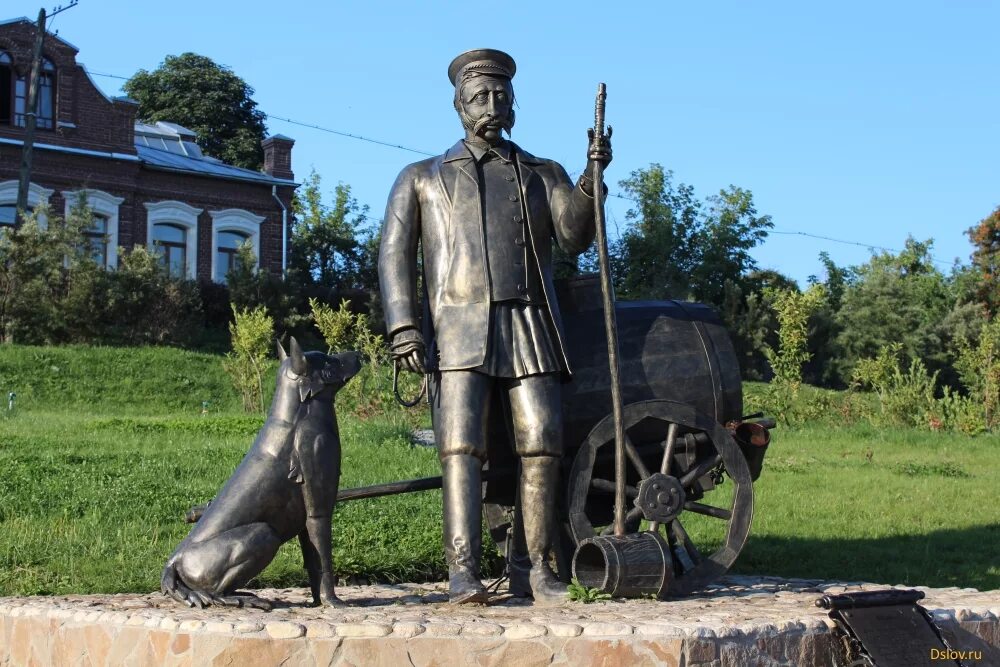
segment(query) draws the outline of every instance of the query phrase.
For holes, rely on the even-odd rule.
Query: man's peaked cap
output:
[[[493,49],[474,49],[461,54],[452,61],[448,69],[448,76],[453,85],[457,86],[461,79],[461,75],[466,71],[475,71],[480,73],[494,75],[512,79],[516,70],[516,66],[512,57],[505,52]]]

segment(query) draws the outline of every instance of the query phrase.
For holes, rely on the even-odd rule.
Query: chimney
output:
[[[264,154],[264,172],[269,175],[278,178],[292,180],[294,176],[291,166],[291,152],[295,141],[291,138],[278,134],[266,138],[262,143]]]

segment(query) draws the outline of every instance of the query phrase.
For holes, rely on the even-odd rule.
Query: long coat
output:
[[[390,193],[384,219],[378,265],[385,320],[390,336],[406,328],[419,328],[417,295],[418,241],[422,249],[424,278],[431,321],[429,347],[441,356],[430,364],[440,370],[474,369],[485,361],[491,302],[479,179],[473,156],[462,140],[444,154],[412,164],[400,173]],[[520,176],[520,186],[530,232],[531,248],[540,271],[545,300],[558,335],[559,352],[569,368],[563,343],[563,330],[552,278],[552,238],[566,253],[579,254],[589,246],[595,235],[593,199],[578,187],[574,187],[563,167],[553,161],[534,157],[511,143]]]

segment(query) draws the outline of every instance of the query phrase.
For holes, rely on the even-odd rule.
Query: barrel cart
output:
[[[649,546],[663,551],[643,575],[633,563],[628,580],[647,579],[640,588],[664,596],[684,595],[701,588],[729,570],[747,540],[753,512],[752,482],[759,476],[772,422],[759,416],[743,418],[741,381],[736,355],[727,331],[712,308],[696,303],[673,301],[620,301],[616,305],[627,460],[628,533],[656,531],[662,537]],[[610,394],[606,339],[601,325],[601,293],[596,275],[557,281],[557,295],[566,333],[565,347],[574,376],[563,387],[563,500],[557,512],[561,528],[559,543],[554,546],[559,576],[568,582],[576,553],[576,575],[584,585],[598,587],[609,566],[607,555],[576,548],[589,537],[611,534],[614,492],[614,422],[608,411]],[[524,550],[514,510],[519,475],[500,397],[491,410],[488,464],[483,476],[484,515],[494,540],[505,559],[516,559]],[[442,480],[436,477],[340,491],[339,501],[439,488]]]

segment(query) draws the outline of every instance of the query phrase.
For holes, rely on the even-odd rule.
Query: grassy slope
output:
[[[61,410],[71,407],[85,408],[89,412],[99,414],[166,414],[183,413],[195,415],[200,412],[203,401],[209,401],[211,409],[225,411],[237,408],[239,401],[221,367],[220,356],[162,347],[121,348],[76,346],[52,347],[0,345],[0,392],[16,391],[18,405],[27,410]]]
[[[157,586],[160,566],[189,528],[179,518],[190,505],[211,497],[245,452],[262,420],[241,415],[216,356],[167,349],[51,348],[0,346],[0,391],[17,390],[19,411],[0,420],[0,594],[149,590]],[[999,587],[1000,506],[996,502],[995,480],[1000,476],[1000,436],[969,438],[948,434],[880,432],[858,426],[846,428],[778,429],[758,485],[753,533],[735,568],[739,571],[795,576],[863,579],[893,583]],[[344,504],[335,519],[337,569],[343,574],[410,579],[441,575],[443,567],[440,543],[440,492],[427,492]],[[361,422],[341,414],[345,487],[438,474],[435,452],[409,446],[403,421],[386,419]],[[301,584],[304,579],[296,546],[287,545],[259,582],[265,585]],[[710,539],[720,528],[708,520],[691,531]],[[725,486],[705,499],[717,505],[725,495]],[[211,414],[200,416],[202,400],[211,400]]]

